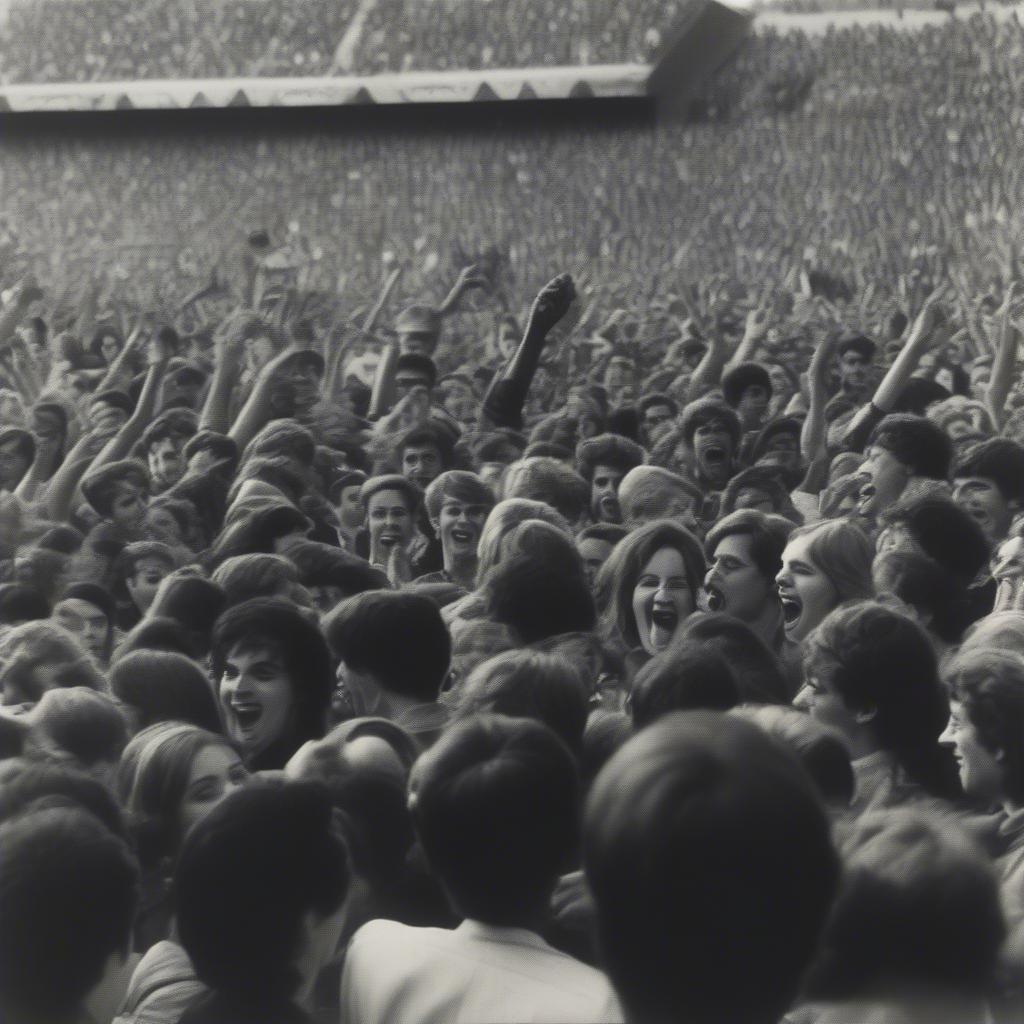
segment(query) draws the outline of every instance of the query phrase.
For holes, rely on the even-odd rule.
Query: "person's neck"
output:
[[[881,751],[883,749],[871,732],[862,731],[852,735],[846,732],[845,737],[852,761],[857,761],[868,757]]]
[[[475,553],[468,557],[459,558],[453,556],[446,550],[443,554],[444,570],[452,581],[468,591],[474,588],[477,566],[477,559]]]
[[[774,652],[778,647],[780,630],[782,625],[782,609],[778,600],[769,598],[764,604],[757,617],[747,623],[751,630]]]
[[[419,700],[411,697],[382,690],[383,702],[380,712],[384,717],[395,719],[408,711],[432,702]]]

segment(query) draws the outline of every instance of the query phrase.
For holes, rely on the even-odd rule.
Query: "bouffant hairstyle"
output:
[[[731,407],[735,408],[739,405],[746,390],[751,387],[758,386],[762,387],[770,400],[774,391],[768,370],[760,364],[755,362],[744,362],[729,370],[722,379],[722,390],[725,400]]]
[[[634,728],[640,729],[672,711],[705,709],[724,711],[735,706],[740,698],[734,673],[723,655],[709,646],[695,643],[685,646],[673,646],[657,655],[640,668],[634,680],[630,696],[630,706]]]
[[[907,413],[895,413],[887,416],[873,429],[868,442],[868,447],[877,446],[887,450],[914,475],[937,480],[948,479],[952,455],[952,442],[948,435],[936,424],[924,417]]]
[[[185,722],[215,733],[222,731],[215,697],[209,680],[200,665],[183,654],[171,651],[139,649],[119,658],[110,671],[111,692],[135,713],[138,731],[163,720]]]
[[[598,574],[595,588],[597,593],[607,595],[607,605],[600,610],[604,632],[632,649],[640,645],[632,604],[633,592],[644,566],[662,548],[676,549],[682,556],[693,603],[696,608],[698,595],[706,570],[706,565],[700,541],[685,528],[669,520],[660,520],[645,525],[635,530],[616,546]]]
[[[969,448],[957,462],[952,471],[953,478],[986,478],[994,482],[1006,501],[1024,501],[1024,446],[1006,437],[994,437],[976,444]]]
[[[575,449],[576,470],[583,479],[591,483],[596,467],[602,465],[613,467],[623,474],[645,462],[645,454],[640,445],[618,434],[603,434],[581,441]]]
[[[705,397],[689,403],[683,410],[681,424],[681,432],[687,447],[692,449],[694,433],[698,428],[716,420],[724,424],[733,442],[734,448],[738,447],[741,435],[741,424],[735,411],[723,400],[712,397]]]
[[[460,470],[451,470],[442,473],[432,481],[425,491],[424,500],[428,517],[433,524],[438,522],[444,501],[449,498],[471,506],[484,507],[489,512],[495,505],[495,497],[491,489],[476,474]]]
[[[544,502],[559,513],[570,523],[575,523],[581,518],[589,506],[590,488],[585,480],[563,463],[553,458],[536,456],[513,463],[506,472],[504,484],[505,499],[522,498]]]
[[[499,564],[507,550],[505,539],[518,525],[528,520],[537,520],[548,523],[571,538],[572,533],[568,523],[562,515],[545,502],[522,498],[507,498],[496,505],[489,514],[483,528],[478,546],[478,558],[477,583],[483,581],[495,566]]]

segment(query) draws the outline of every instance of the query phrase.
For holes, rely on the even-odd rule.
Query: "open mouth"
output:
[[[708,587],[706,590],[706,604],[708,611],[715,612],[719,612],[724,610],[726,604],[724,595],[716,587]]]
[[[680,619],[679,614],[675,606],[655,606],[650,613],[650,626],[649,637],[652,647],[657,650],[662,650],[669,645],[674,635]]]
[[[251,730],[259,721],[262,716],[263,710],[262,705],[252,702],[232,702],[230,708],[241,730],[246,731]]]
[[[780,602],[782,609],[784,625],[787,628],[794,626],[802,616],[802,603],[800,599],[790,594],[780,595]]]
[[[726,453],[724,448],[716,445],[711,445],[704,449],[704,461],[708,466],[717,467],[724,465],[726,458]]]
[[[462,546],[467,546],[473,543],[475,538],[472,531],[456,528],[450,534],[452,541]]]
[[[394,533],[382,533],[379,538],[379,542],[381,546],[388,548],[395,546],[400,542],[400,534]]]
[[[863,511],[869,507],[876,492],[874,485],[870,484],[865,484],[860,490],[858,494],[858,510]]]

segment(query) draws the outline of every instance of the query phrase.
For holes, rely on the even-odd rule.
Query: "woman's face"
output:
[[[101,340],[100,347],[100,353],[105,363],[109,364],[113,362],[120,352],[120,345],[116,338],[108,335]]]
[[[1003,772],[997,756],[983,746],[963,704],[956,701],[950,701],[950,717],[946,728],[939,738],[940,744],[951,747],[957,764],[963,790],[971,797],[986,803],[998,800],[1003,791]]]
[[[293,686],[282,656],[277,646],[269,643],[263,646],[249,642],[236,644],[228,653],[219,685],[219,696],[229,736],[241,745],[248,758],[256,757],[286,735],[292,726],[295,708]]]
[[[788,638],[799,643],[839,604],[839,594],[832,582],[811,558],[810,547],[814,535],[805,535],[792,540],[785,548],[782,558],[782,568],[775,578],[783,610],[785,632]]]
[[[657,550],[642,568],[633,592],[632,603],[637,632],[644,650],[653,655],[669,647],[684,621],[694,610],[694,599],[682,554],[674,548],[664,547]]]
[[[193,762],[180,809],[180,834],[183,838],[196,823],[201,820],[223,799],[247,781],[249,774],[238,754],[231,748],[220,743],[211,743],[200,751]]]

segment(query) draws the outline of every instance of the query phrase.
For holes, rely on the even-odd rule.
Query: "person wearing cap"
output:
[[[331,486],[328,497],[336,512],[338,521],[337,534],[339,544],[346,550],[365,558],[368,553],[368,538],[365,527],[365,508],[360,496],[362,486],[368,478],[366,474],[359,470],[348,470],[341,473]]]
[[[35,457],[36,449],[35,440],[29,431],[13,426],[5,426],[0,429],[0,490],[14,492],[31,467]]]
[[[51,615],[52,621],[73,635],[98,664],[105,666],[109,660],[114,634],[115,601],[111,594],[101,586],[93,583],[82,582],[69,585],[54,606]]]
[[[645,461],[644,451],[638,444],[616,434],[605,434],[579,442],[576,451],[576,467],[579,474],[590,486],[590,512],[593,522],[622,523],[622,513],[618,495],[619,486],[627,473]]]
[[[871,381],[872,366],[876,351],[876,344],[863,334],[853,333],[845,336],[839,341],[837,348],[837,360],[841,391],[859,405],[868,397],[868,391]]]

